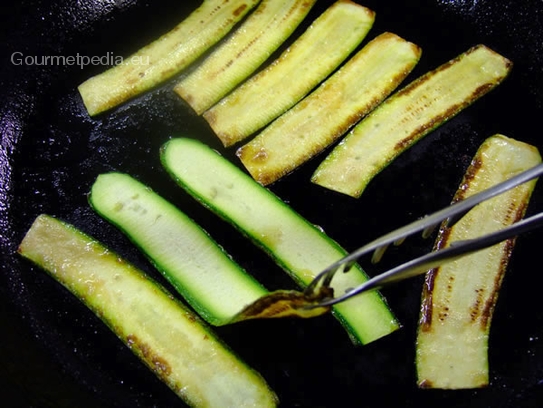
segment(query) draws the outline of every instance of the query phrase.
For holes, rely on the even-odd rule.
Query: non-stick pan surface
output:
[[[290,279],[263,253],[177,188],[160,166],[157,149],[173,135],[202,139],[239,165],[232,150],[223,149],[204,121],[171,91],[171,82],[93,120],[87,115],[75,87],[107,66],[39,65],[41,56],[127,56],[170,28],[196,8],[199,1],[29,0],[2,2],[0,94],[0,240],[2,255],[0,282],[0,405],[4,407],[180,407],[185,405],[141,363],[89,310],[45,273],[19,258],[14,251],[36,215],[45,212],[69,221],[100,240],[163,283],[148,261],[121,233],[97,216],[86,203],[89,187],[99,173],[114,170],[130,173],[175,203],[208,230],[246,269],[253,271],[270,289],[295,287]],[[423,47],[423,57],[409,79],[432,69],[478,43],[484,43],[514,61],[513,73],[504,83],[408,151],[375,178],[361,198],[354,199],[324,190],[307,181],[322,155],[269,188],[348,249],[353,249],[385,232],[448,204],[473,154],[484,139],[498,132],[543,148],[541,124],[543,113],[543,3],[539,0],[421,0],[415,1],[369,0],[362,3],[376,11],[377,20],[367,39],[389,30]],[[265,377],[286,407],[390,406],[399,407],[540,407],[543,396],[543,311],[540,281],[542,232],[534,232],[519,239],[500,294],[491,330],[490,353],[491,384],[487,389],[454,391],[419,390],[416,386],[414,361],[415,337],[422,277],[383,292],[403,326],[398,332],[365,347],[354,347],[337,321],[329,316],[317,319],[252,322],[215,330],[238,354]],[[429,250],[433,242],[414,238],[386,256],[382,268]],[[528,212],[543,211],[543,186],[538,186]],[[307,21],[325,9],[332,1],[318,1]],[[29,57],[22,65],[16,57]]]

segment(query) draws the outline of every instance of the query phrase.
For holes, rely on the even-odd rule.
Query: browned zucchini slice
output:
[[[420,322],[418,331],[416,360],[419,386],[425,388],[440,388],[451,389],[484,387],[489,383],[488,344],[490,325],[499,291],[514,244],[514,238],[444,265],[429,272],[426,277],[422,298]],[[500,135],[495,135],[484,142],[476,154],[454,198],[455,202],[488,188],[540,163],[542,158],[535,147]],[[442,228],[436,242],[436,249],[447,247],[456,241],[474,238],[503,228],[517,221],[523,217],[535,185],[535,179],[476,206],[457,223],[450,228]]]

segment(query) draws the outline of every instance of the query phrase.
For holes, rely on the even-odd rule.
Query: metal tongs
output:
[[[373,251],[373,261],[377,262],[390,244],[399,244],[408,236],[423,230],[423,237],[429,236],[435,228],[445,221],[445,226],[452,226],[478,204],[539,176],[543,173],[543,163],[479,193],[389,233],[367,244],[334,263],[318,274],[303,292],[305,296],[311,298],[324,288],[328,288],[336,272],[348,272],[360,257]],[[346,300],[363,292],[383,287],[424,273],[433,268],[471,253],[491,246],[508,239],[543,226],[543,211],[496,232],[473,239],[454,242],[447,248],[433,252],[407,262],[374,277],[357,287],[350,290],[343,294],[333,298],[326,298],[313,305],[305,307],[312,309],[319,307],[330,306]]]

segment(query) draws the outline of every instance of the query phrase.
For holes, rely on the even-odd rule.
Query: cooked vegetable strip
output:
[[[92,206],[99,214],[122,230],[150,258],[157,268],[184,297],[187,301],[205,320],[214,325],[227,324],[243,307],[268,293],[265,289],[232,260],[226,252],[200,227],[181,211],[143,184],[128,175],[119,173],[108,173],[99,175],[92,187],[89,200]]]
[[[239,28],[223,43],[215,50],[192,72],[175,86],[174,90],[181,97],[199,114],[203,113],[254,72],[292,33],[301,22],[317,0],[264,0]]]
[[[207,146],[195,140],[183,138],[171,139],[162,149],[162,162],[178,184],[204,205],[232,224],[261,247],[302,286],[306,286],[322,269],[345,255],[345,251],[321,230],[306,220],[271,192],[257,183],[247,174]],[[369,343],[398,329],[399,325],[378,292],[372,292],[354,298],[335,307],[333,313],[344,324],[354,341],[360,343]],[[361,268],[356,265],[350,273],[338,275],[334,282],[333,289],[338,293],[342,293],[347,289],[358,285],[367,279]]]
[[[185,68],[226,35],[259,1],[255,0],[204,0],[202,4],[184,20],[169,32],[125,59],[122,63],[111,68],[106,71],[83,82],[78,88],[89,114],[93,116],[110,109],[154,87],[175,75]]]
[[[498,85],[508,74],[512,66],[510,61],[483,45],[478,45],[436,69],[415,80],[389,98],[356,126],[319,166],[312,177],[313,182],[326,188],[358,198],[371,180],[396,157],[437,127]]]
[[[243,83],[203,115],[225,146],[230,146],[244,139],[265,126],[300,100],[340,65],[364,39],[374,23],[375,13],[368,9],[348,0],[339,0],[322,13],[300,37],[272,63],[263,70]]]
[[[483,387],[489,383],[488,351],[489,330],[500,287],[514,244],[512,239],[432,270],[427,274],[423,291],[420,321],[417,342],[417,369],[419,386],[425,388],[443,388],[450,389]],[[535,147],[500,135],[495,135],[484,142],[476,154],[453,200],[459,201],[509,178],[540,163],[541,157]],[[436,249],[447,247],[456,241],[474,238],[498,230],[519,220],[523,217],[535,184],[533,180],[477,206],[451,228],[442,228],[436,242]]]
[[[46,215],[41,215],[35,221],[19,247],[19,253],[46,271],[87,306],[163,381],[181,398],[193,407],[272,407],[276,405],[276,397],[261,377],[241,361],[206,327],[188,310],[178,302],[160,286],[131,265],[93,239],[72,226]]]
[[[318,303],[324,299],[333,297],[333,291],[326,287],[327,290],[316,294],[319,296],[307,296],[302,292],[291,290],[279,290],[272,292],[267,295],[262,297],[242,310],[234,317],[233,322],[235,322],[252,319],[293,317],[306,318],[318,317],[331,311],[331,306],[317,307]]]
[[[334,142],[393,91],[416,65],[420,57],[420,48],[392,33],[383,33],[370,42],[334,74],[303,100],[273,122],[251,141],[239,149],[237,153],[245,167],[260,184],[267,185],[287,174]]]

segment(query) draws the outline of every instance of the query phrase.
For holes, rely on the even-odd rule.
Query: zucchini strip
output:
[[[438,388],[451,389],[484,387],[489,384],[488,343],[490,326],[499,291],[516,240],[512,239],[446,264],[429,272],[425,279],[417,341],[416,363],[419,386],[423,388]],[[540,163],[541,156],[535,147],[499,134],[489,138],[481,145],[465,175],[453,201],[459,201],[509,178]],[[450,228],[441,227],[436,243],[436,249],[446,248],[456,241],[474,238],[503,228],[521,219],[526,211],[536,180],[532,180],[488,201],[481,203]]]
[[[83,82],[78,88],[86,108],[90,116],[94,116],[121,104],[138,95],[156,86],[177,74],[193,62],[226,35],[259,1],[255,0],[204,0],[202,4],[185,19],[170,31],[125,59],[122,63],[111,68]]]
[[[40,215],[34,222],[24,238],[18,250],[21,255],[43,269],[67,289],[99,317],[115,334],[153,373],[173,390],[181,398],[192,407],[275,407],[278,399],[259,374],[250,368],[236,356],[195,316],[158,284],[95,240],[68,224],[47,215]]]
[[[90,204],[97,213],[120,229],[145,253],[164,276],[197,312],[211,325],[222,325],[228,323],[242,308],[268,293],[260,284],[231,259],[227,253],[200,227],[181,211],[143,184],[128,175],[119,173],[107,173],[99,176],[93,184],[89,198]]]
[[[230,146],[250,136],[297,103],[341,64],[363,40],[373,25],[375,18],[374,12],[351,1],[339,0],[323,12],[298,39],[291,44],[278,58],[261,71],[246,81],[202,115],[225,146]]]
[[[369,182],[395,158],[441,124],[451,118],[502,82],[512,69],[512,62],[482,44],[478,45],[432,71],[418,78],[390,97],[363,120],[339,143],[314,172],[311,181],[318,185],[356,198],[360,196]]]
[[[292,33],[306,16],[317,0],[264,0],[239,28],[233,33],[200,64],[174,87],[174,91],[190,105],[197,114],[201,114],[208,109],[249,76],[263,63],[268,59],[271,55]]]
[[[298,284],[304,287],[324,268],[345,255],[346,251],[317,227],[309,222],[270,191],[256,182],[239,168],[209,147],[194,139],[177,138],[172,139],[163,146],[161,156],[162,163],[175,181],[198,201],[224,219],[232,224],[270,255]],[[334,307],[333,314],[345,326],[353,341],[359,344],[365,344],[387,335],[400,327],[379,292],[370,292],[351,299]],[[338,294],[363,282],[368,279],[360,266],[356,266],[347,274],[339,274],[334,280],[333,288]]]
[[[334,142],[376,106],[401,83],[418,62],[421,52],[419,47],[392,33],[384,33],[375,38],[313,92],[273,122],[252,140],[240,148],[236,153],[253,178],[263,185],[271,184],[286,175]]]

